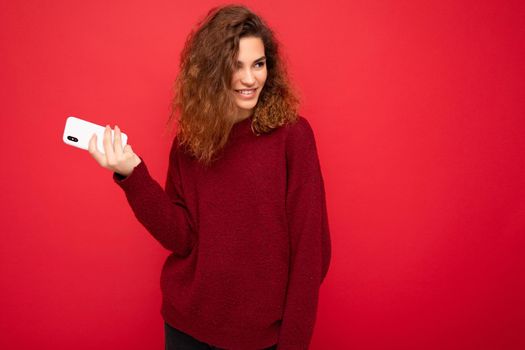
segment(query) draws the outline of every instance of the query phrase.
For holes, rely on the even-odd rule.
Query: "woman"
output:
[[[108,125],[104,137],[104,155],[96,151],[96,138],[91,138],[89,151],[101,166],[113,171],[113,180],[122,188],[135,215],[153,237],[171,252],[163,267],[161,275],[162,304],[161,313],[165,320],[166,349],[308,349],[316,317],[319,288],[328,270],[331,250],[323,181],[313,132],[307,120],[297,114],[298,99],[287,78],[274,35],[263,20],[244,6],[230,5],[212,9],[188,39],[181,55],[180,72],[176,81],[171,122],[178,116],[178,130],[171,147],[165,190],[150,176],[143,158],[134,153],[129,144],[122,148],[120,130],[116,125],[113,144]]]

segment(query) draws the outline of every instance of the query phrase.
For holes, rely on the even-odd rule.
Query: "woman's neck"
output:
[[[242,116],[238,116],[235,120],[234,122],[235,124],[240,122],[251,117],[253,114],[254,113],[250,113],[250,114]]]

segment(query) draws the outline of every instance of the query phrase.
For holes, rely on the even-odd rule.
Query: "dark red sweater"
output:
[[[144,159],[127,178],[113,172],[113,179],[122,188],[135,215],[152,236],[171,252],[162,268],[161,279],[162,300],[161,313],[166,322],[201,341],[223,348],[238,350],[262,349],[277,343],[279,350],[308,349],[316,318],[319,289],[328,269],[331,256],[331,247],[323,180],[313,131],[307,120],[300,116],[298,122],[281,127],[268,134],[257,136],[251,131],[251,117],[234,124],[221,159],[206,169],[179,149],[175,138],[171,147],[165,190],[149,175]]]

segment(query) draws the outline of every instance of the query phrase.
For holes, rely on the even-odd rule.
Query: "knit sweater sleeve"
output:
[[[284,310],[277,350],[308,349],[312,336],[316,318],[320,285],[323,281],[327,273],[331,257],[331,246],[326,207],[324,183],[320,167],[314,134],[310,125],[306,119],[300,117],[299,121],[291,127],[286,142],[287,174],[287,190],[286,205],[290,242],[290,270]]]
[[[161,187],[157,181],[152,178],[143,159],[139,157],[141,161],[133,170],[131,174],[126,177],[114,172],[113,177],[114,182],[123,189],[129,204],[138,220],[157,241],[165,248],[180,256],[188,256],[195,242],[195,236],[193,232],[188,210],[181,195],[176,149],[176,139],[174,139],[170,153],[165,189]]]

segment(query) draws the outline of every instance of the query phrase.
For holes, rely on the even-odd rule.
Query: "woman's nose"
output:
[[[250,85],[254,83],[255,82],[255,78],[252,71],[248,69],[248,70],[243,71],[241,77],[241,82],[247,85]]]

